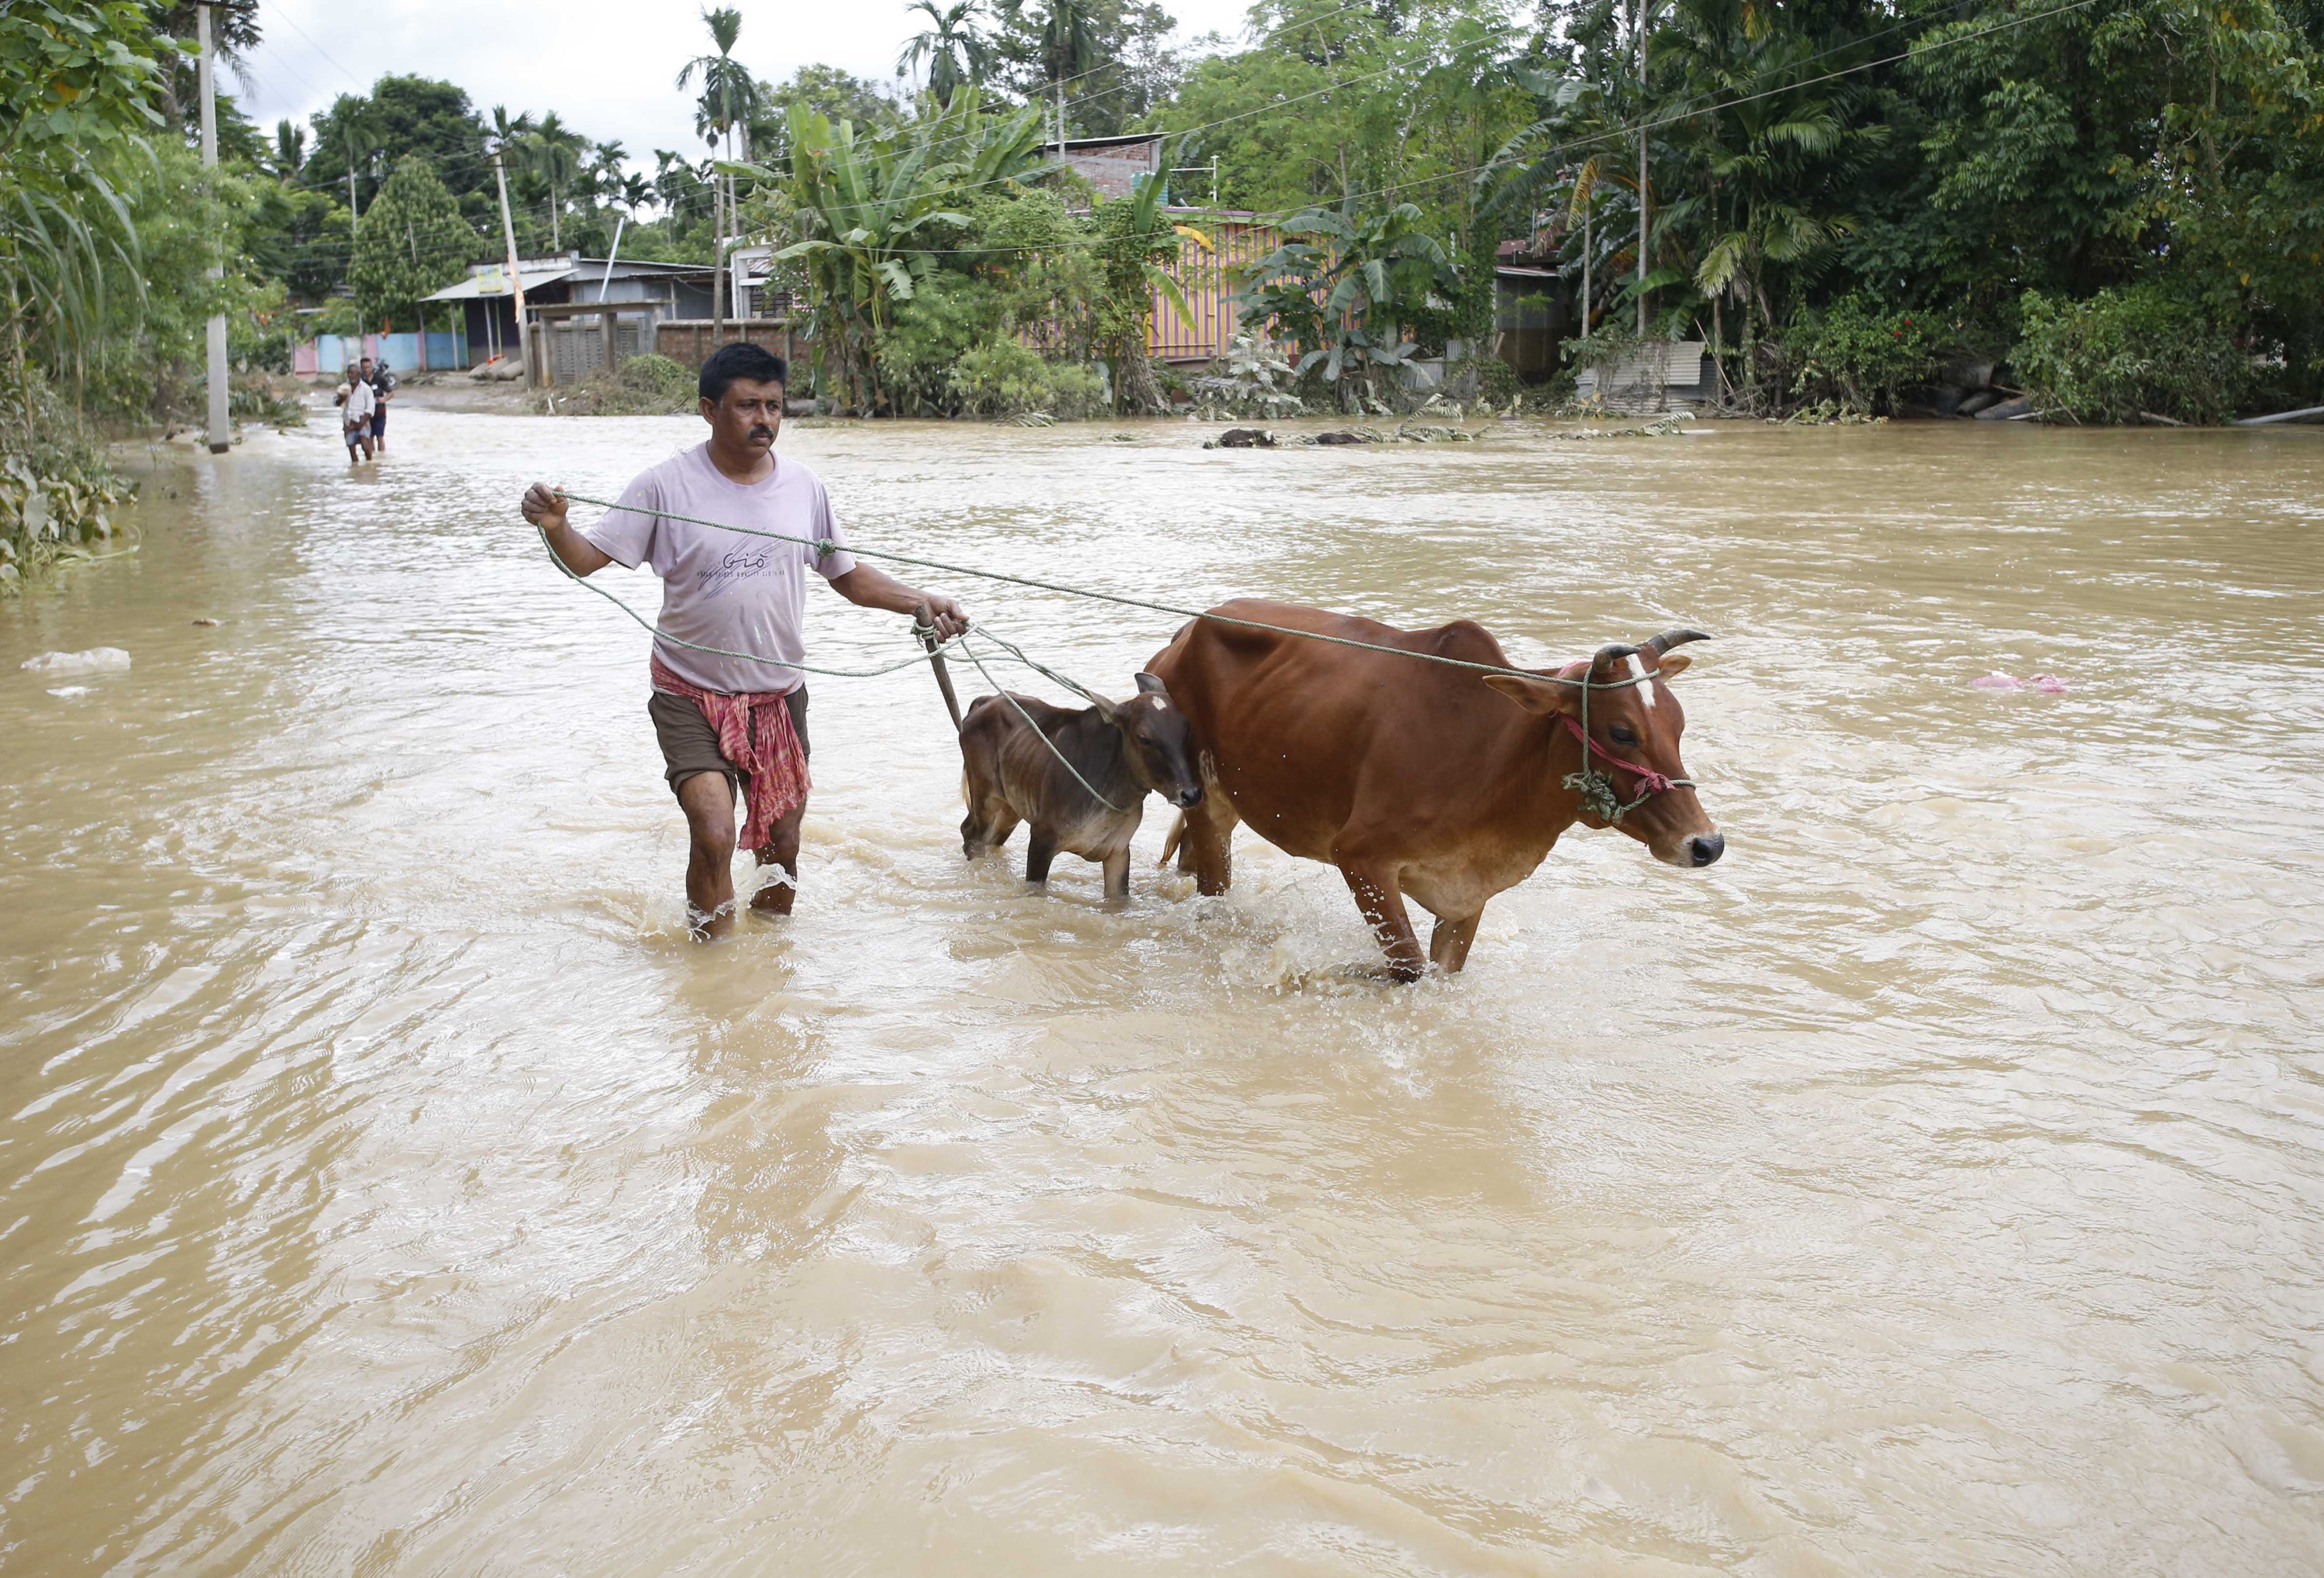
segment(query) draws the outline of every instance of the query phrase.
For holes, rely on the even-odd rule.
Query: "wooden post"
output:
[[[600,315],[605,372],[610,376],[617,372],[615,310],[608,306]]]

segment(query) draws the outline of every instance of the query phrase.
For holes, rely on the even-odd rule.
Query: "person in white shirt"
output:
[[[803,630],[807,585],[820,581],[856,605],[926,619],[947,640],[970,628],[966,611],[952,598],[918,589],[854,559],[821,480],[799,461],[774,454],[788,372],[785,360],[756,345],[735,344],[716,350],[699,373],[700,413],[711,429],[707,443],[673,456],[634,479],[613,510],[586,534],[572,528],[561,490],[535,482],[520,509],[572,573],[586,577],[609,564],[648,567],[663,581],[663,602],[650,665],[652,687],[648,710],[665,758],[666,779],[689,824],[688,926],[700,938],[716,938],[732,926],[736,904],[731,862],[739,846],[779,872],[750,899],[752,911],[774,917],[792,913],[808,775]],[[738,788],[745,794],[747,818],[738,836],[733,811]],[[700,524],[706,519],[780,535],[750,536]]]
[[[372,419],[377,408],[377,396],[371,384],[359,375],[351,375],[349,383],[342,389],[340,395],[344,439],[347,447],[350,463],[357,462],[359,447],[363,460],[373,459]]]

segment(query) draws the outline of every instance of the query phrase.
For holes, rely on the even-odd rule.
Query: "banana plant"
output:
[[[908,300],[934,267],[945,232],[968,228],[972,220],[956,206],[984,194],[999,195],[1041,169],[1041,110],[1033,106],[1004,118],[985,114],[980,91],[963,88],[940,113],[861,135],[849,119],[836,123],[800,104],[791,105],[787,116],[790,159],[787,171],[743,162],[719,166],[760,184],[753,204],[758,228],[796,238],[773,253],[773,262],[796,264],[804,277],[807,314],[819,366],[844,402],[869,410],[883,406],[873,348],[895,303]]]
[[[1277,338],[1288,338],[1303,351],[1295,371],[1303,378],[1318,372],[1325,387],[1341,390],[1343,401],[1352,401],[1380,375],[1409,363],[1416,346],[1402,331],[1416,310],[1442,304],[1460,285],[1460,269],[1443,243],[1421,229],[1423,212],[1411,202],[1366,216],[1347,202],[1336,208],[1310,208],[1290,217],[1279,228],[1286,240],[1274,252],[1247,266],[1240,302],[1243,322],[1267,325]]]
[[[1198,229],[1171,221],[1161,209],[1167,184],[1159,173],[1137,177],[1130,196],[1102,205],[1096,216],[1095,257],[1106,290],[1096,312],[1096,339],[1112,367],[1117,408],[1145,413],[1164,408],[1167,403],[1147,353],[1149,327],[1157,297],[1187,318],[1194,315],[1179,281],[1165,265],[1178,256],[1186,239],[1207,252],[1213,244]],[[1163,170],[1170,167],[1167,143],[1158,160]]]

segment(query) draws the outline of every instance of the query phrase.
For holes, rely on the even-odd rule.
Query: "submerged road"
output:
[[[1395,989],[1345,977],[1371,947],[1336,875],[1240,838],[1236,891],[1210,901],[1151,869],[1168,817],[1150,806],[1127,909],[1102,910],[1096,869],[1064,858],[1047,896],[959,854],[958,755],[927,674],[814,685],[815,781],[798,918],[706,950],[683,935],[683,832],[648,725],[642,634],[554,574],[513,504],[536,476],[607,496],[700,425],[452,414],[401,404],[389,461],[349,473],[326,423],[209,458],[149,454],[143,552],[0,604],[0,1573],[819,1573],[2288,1574],[2314,1572],[2324,1533],[2324,433],[2057,432],[1966,423],[1564,444],[1512,428],[1479,445],[1202,453],[1193,427],[837,426],[787,431],[861,540],[1195,603],[1259,592],[1417,625],[1476,617],[1530,664],[1691,623],[1686,759],[1730,848],[1708,873],[1662,869],[1623,837],[1575,830],[1528,884],[1494,902],[1464,977]],[[1119,694],[1170,630],[1118,609],[972,585],[948,588],[1052,663]],[[902,655],[906,625],[810,592],[814,654],[844,664]],[[69,684],[17,672],[40,650],[122,646],[133,671]],[[2059,675],[2064,694],[1971,689],[1993,672]],[[653,583],[606,573],[650,613]]]

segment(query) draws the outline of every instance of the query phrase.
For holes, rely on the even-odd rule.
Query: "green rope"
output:
[[[723,530],[809,546],[820,557],[841,552],[1141,609],[1179,618],[1202,619],[1439,664],[1475,672],[1591,689],[1625,689],[1652,680],[1652,673],[1610,682],[1546,675],[1498,665],[1480,663],[1248,619],[902,554],[862,547],[826,538],[811,538],[622,504],[558,490],[558,497],[610,509],[622,509]]]
[[[1476,672],[1572,686],[1581,691],[1581,757],[1579,768],[1562,782],[1608,824],[1615,824],[1657,792],[1651,784],[1626,804],[1619,799],[1611,779],[1592,766],[1588,701],[1591,691],[1632,688],[1656,677],[1652,670],[1613,681],[1550,675],[1199,610],[911,555],[630,506],[558,490],[559,498],[611,509],[620,509],[811,547],[819,558],[841,552],[1161,612],[1431,662]],[[882,675],[933,658],[943,649],[944,642],[881,668],[860,671],[826,669],[702,646],[667,635],[612,594],[576,575],[556,553],[544,528],[537,528],[552,560],[568,579],[605,598],[658,638],[681,647],[836,677],[864,678]],[[998,681],[967,642],[964,634],[956,639],[964,652],[1088,794],[1112,812],[1123,812],[1095,789]],[[1030,657],[1019,647],[979,626],[976,632],[1006,650],[1019,662],[1095,703],[1104,699]],[[1670,786],[1695,787],[1691,780],[1669,779]]]
[[[1659,789],[1652,780],[1645,781],[1637,796],[1625,804],[1618,798],[1611,778],[1595,769],[1591,759],[1592,746],[1589,722],[1589,697],[1591,689],[1617,687],[1585,684],[1582,689],[1580,713],[1580,766],[1563,780],[1563,786],[1576,793],[1585,806],[1610,825],[1617,825],[1626,814],[1646,803]],[[1672,778],[1661,781],[1665,787],[1696,787],[1692,780]]]
[[[871,669],[852,670],[816,666],[692,642],[667,633],[605,589],[594,585],[566,565],[549,543],[545,530],[537,528],[551,559],[567,579],[609,601],[657,638],[690,650],[758,662],[828,677],[867,678],[882,676],[938,656],[947,643],[943,641],[895,663]],[[982,659],[968,646],[965,633],[951,639],[1020,716],[1074,778],[1104,807],[1120,814],[1123,810],[1097,791],[986,667]],[[979,624],[971,628],[1019,662],[1095,703],[1104,700],[1071,679],[1032,659],[1017,646]]]
[[[1116,805],[1097,790],[1081,773],[1010,693],[993,677],[972,646],[963,637],[959,648],[978,668],[986,680],[1019,716],[1086,792],[1110,811],[1121,814],[1126,808]],[[1095,701],[1100,700],[1078,685],[1063,679],[1019,652],[1018,656],[1024,662]],[[988,638],[1003,646],[1010,645],[987,634]]]
[[[671,635],[643,617],[613,593],[587,581],[567,565],[549,543],[545,529],[537,528],[548,555],[562,574],[580,587],[606,600],[660,641],[695,651],[751,661],[828,677],[862,678],[878,677],[930,660],[942,647],[917,650],[913,656],[877,668],[856,670],[821,667],[696,643]]]

